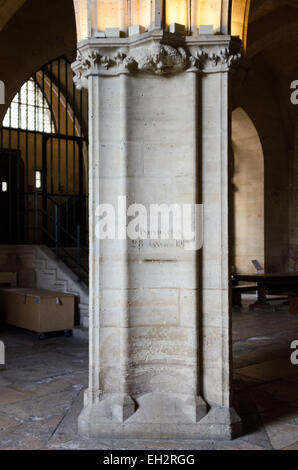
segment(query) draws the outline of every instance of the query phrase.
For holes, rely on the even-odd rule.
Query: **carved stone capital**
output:
[[[157,43],[154,43],[149,50],[144,47],[137,47],[132,53],[138,65],[138,71],[143,72],[158,74],[158,75],[176,73],[183,71],[188,65],[189,60],[188,53],[185,48],[180,46],[176,47],[169,45]]]
[[[217,51],[219,52],[209,52],[208,50],[200,49],[197,51],[195,55],[191,56],[193,67],[195,63],[198,70],[207,72],[222,71],[227,71],[234,66],[240,61],[241,57],[240,53],[235,54],[231,54],[228,48]]]
[[[194,72],[210,72],[227,71],[237,63],[241,57],[240,53],[233,54],[228,47],[220,48],[220,45],[201,44],[198,42],[189,46],[188,44],[168,44],[163,41],[149,38],[149,40],[131,45],[127,43],[122,43],[110,45],[105,45],[101,42],[97,45],[94,41],[86,44],[78,50],[77,59],[71,66],[75,74],[74,79],[75,84],[79,89],[88,86],[88,77],[93,75],[112,76],[116,76],[121,74],[140,73],[146,73],[158,75],[168,75],[185,71]]]
[[[87,86],[88,77],[93,74],[100,75],[119,75],[125,73],[135,73],[140,72],[156,74],[158,75],[176,73],[183,71],[189,66],[189,55],[184,47],[175,47],[158,43],[154,43],[149,47],[146,45],[139,46],[128,51],[121,48],[111,55],[102,55],[101,50],[92,49],[86,50],[78,50],[77,59],[71,66],[75,74],[74,79],[75,84],[79,89]]]

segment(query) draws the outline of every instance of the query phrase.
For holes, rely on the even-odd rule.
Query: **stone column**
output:
[[[231,109],[229,101],[230,73],[240,58],[238,41],[229,39],[225,36],[201,36],[199,51],[197,39],[189,38],[188,43],[193,59],[201,70],[200,79],[200,94],[201,176],[201,196],[204,209],[204,241],[201,253],[200,281],[201,289],[201,329],[200,333],[201,343],[201,393],[211,408],[207,416],[200,423],[208,425],[214,430],[215,437],[219,437],[227,433],[231,436],[240,434],[241,430],[240,418],[232,407],[231,381],[232,377],[232,329],[230,285],[229,212],[231,176],[230,177]]]
[[[239,418],[230,406],[230,344],[228,246],[228,152],[229,134],[228,111],[228,81],[229,67],[234,57],[230,52],[231,38],[227,36],[213,36],[209,39],[190,37],[186,42],[166,32],[155,30],[132,40],[116,39],[94,39],[80,43],[77,61],[73,65],[77,86],[89,88],[89,104],[90,146],[89,150],[90,246],[90,381],[79,423],[80,433],[94,437],[177,439],[230,438],[239,432]],[[140,209],[140,204],[149,209],[150,204],[204,204],[204,253],[188,249],[187,241],[125,239],[123,228]],[[116,239],[98,240],[99,215],[106,216],[110,209],[108,204],[115,208],[117,222]],[[105,211],[99,211],[99,204],[107,204]]]
[[[152,2],[151,9],[151,24],[150,29],[153,30],[158,30],[162,29],[163,25],[162,26],[163,8],[163,4],[162,0],[154,0],[156,1]]]

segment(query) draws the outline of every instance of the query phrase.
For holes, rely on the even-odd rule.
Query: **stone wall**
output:
[[[264,157],[261,143],[255,127],[249,117],[242,108],[237,108],[232,115],[232,138],[233,160],[233,199],[234,203],[233,226],[233,269],[238,273],[255,273],[255,268],[251,261],[256,259],[265,270],[264,207]]]

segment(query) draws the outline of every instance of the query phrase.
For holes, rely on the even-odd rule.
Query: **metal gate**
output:
[[[87,150],[88,120],[88,96],[85,90],[76,90],[72,78],[72,73],[69,62],[63,57],[51,62],[34,74],[28,82],[24,84],[12,102],[4,120],[0,135],[0,178],[1,182],[0,205],[4,223],[0,233],[0,243],[12,243],[45,244],[55,250],[56,255],[72,262],[72,267],[81,276],[84,271],[87,279],[88,266],[81,264],[82,250],[88,251],[88,154]]]

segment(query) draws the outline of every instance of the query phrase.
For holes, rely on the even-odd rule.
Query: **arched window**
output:
[[[3,123],[4,127],[38,132],[53,133],[55,132],[55,127],[50,108],[41,90],[36,82],[31,78],[23,85],[21,89],[14,98],[5,116]]]

